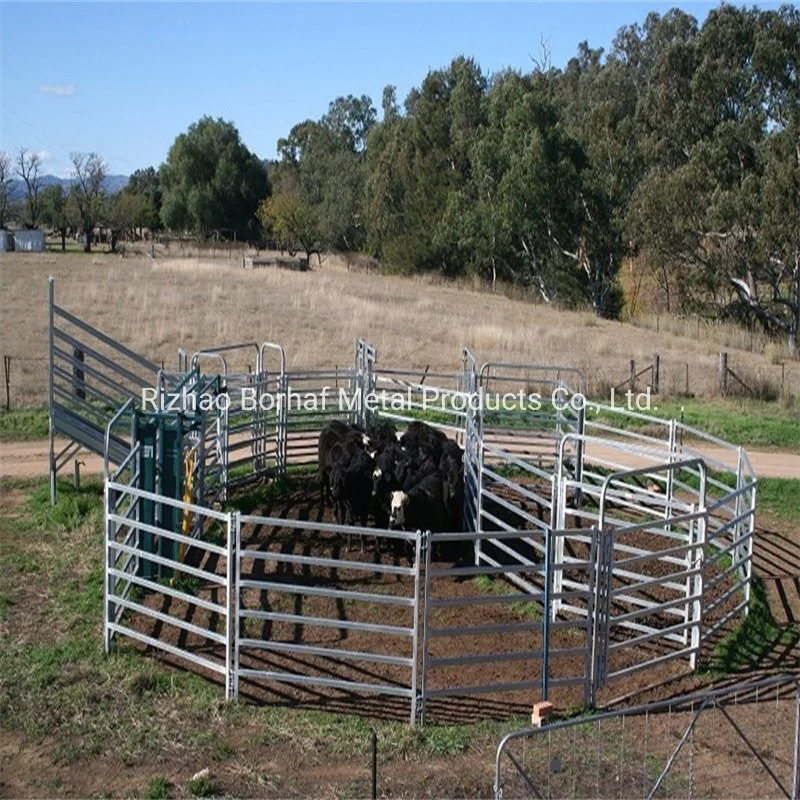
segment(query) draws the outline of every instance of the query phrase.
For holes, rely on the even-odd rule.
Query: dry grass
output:
[[[716,392],[719,342],[710,336],[692,337],[675,326],[661,326],[660,332],[624,323],[598,320],[583,312],[565,312],[473,288],[423,279],[372,275],[337,257],[328,257],[320,268],[304,273],[270,269],[242,270],[239,258],[156,258],[13,253],[0,256],[0,352],[12,355],[12,407],[46,404],[47,346],[47,277],[55,275],[57,302],[156,362],[175,365],[179,345],[191,352],[202,347],[239,341],[268,340],[283,343],[290,367],[351,364],[354,337],[365,336],[378,346],[381,365],[458,369],[463,345],[469,346],[479,359],[579,366],[587,377],[590,391],[625,381],[632,357],[640,367],[650,363],[654,351],[661,354],[662,394],[684,392],[686,365],[690,365],[690,392],[705,397]],[[736,342],[730,341],[730,365],[742,375],[780,383],[781,368],[770,348],[761,353],[734,349]],[[800,388],[800,365],[795,362],[786,365],[786,391],[797,393]]]

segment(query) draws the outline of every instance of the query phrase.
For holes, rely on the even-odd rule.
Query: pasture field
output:
[[[659,325],[659,332],[646,326],[597,319],[587,312],[562,311],[462,284],[347,270],[344,260],[330,255],[320,266],[303,273],[272,269],[242,270],[239,255],[210,258],[151,258],[50,253],[32,254],[0,254],[0,353],[12,355],[11,398],[12,408],[46,406],[47,346],[47,277],[56,276],[56,302],[155,362],[175,365],[179,345],[189,351],[221,343],[269,339],[284,345],[290,367],[352,364],[353,339],[362,335],[377,345],[381,365],[454,370],[460,368],[461,348],[468,345],[480,359],[578,366],[586,376],[589,394],[607,399],[609,387],[623,384],[630,373],[630,358],[643,368],[651,362],[654,351],[661,355],[661,392],[668,396],[685,392],[685,372],[689,363],[691,394],[705,398],[716,394],[719,350],[730,350],[730,366],[755,387],[779,391],[783,356],[779,346],[756,339],[755,352],[748,350],[750,339],[728,326]],[[784,368],[784,398],[800,395],[800,363],[787,361]]]

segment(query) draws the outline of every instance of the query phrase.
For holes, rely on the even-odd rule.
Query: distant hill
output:
[[[104,188],[107,193],[114,194],[120,191],[127,185],[129,178],[127,175],[116,174],[106,176],[104,183]],[[44,188],[51,185],[61,185],[67,191],[75,181],[73,178],[62,178],[52,175],[41,176],[41,187]],[[26,195],[25,184],[20,180],[12,181],[11,188],[11,197],[12,201],[23,200]]]

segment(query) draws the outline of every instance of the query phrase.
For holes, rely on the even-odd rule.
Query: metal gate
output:
[[[597,551],[592,546],[586,560],[561,566],[586,588],[555,592],[553,554],[555,542],[569,532],[557,531],[503,531],[496,532],[428,533],[426,539],[423,601],[422,696],[426,704],[441,698],[522,692],[528,701],[532,691],[545,700],[553,687],[580,686],[582,701],[588,703],[592,693],[592,631]],[[585,615],[553,618],[553,602],[567,601],[583,610]],[[465,565],[476,547],[483,553],[480,565]],[[529,550],[527,559],[516,555],[523,546]],[[514,545],[514,557],[509,559],[506,543]],[[515,591],[517,583],[524,591]],[[491,678],[485,676],[488,665]]]
[[[641,706],[581,717],[514,732],[504,737],[496,750],[494,792],[496,799],[533,798],[624,797],[632,798],[705,797],[800,797],[800,775],[797,752],[800,747],[800,690],[796,676],[786,675],[748,681],[712,691]]]

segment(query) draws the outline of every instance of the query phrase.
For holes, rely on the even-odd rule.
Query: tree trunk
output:
[[[92,231],[89,229],[85,229],[84,232],[85,236],[84,251],[86,253],[91,253],[91,247]]]
[[[62,252],[66,252],[66,230],[67,229],[63,228],[60,230],[61,238],[61,244]]]

